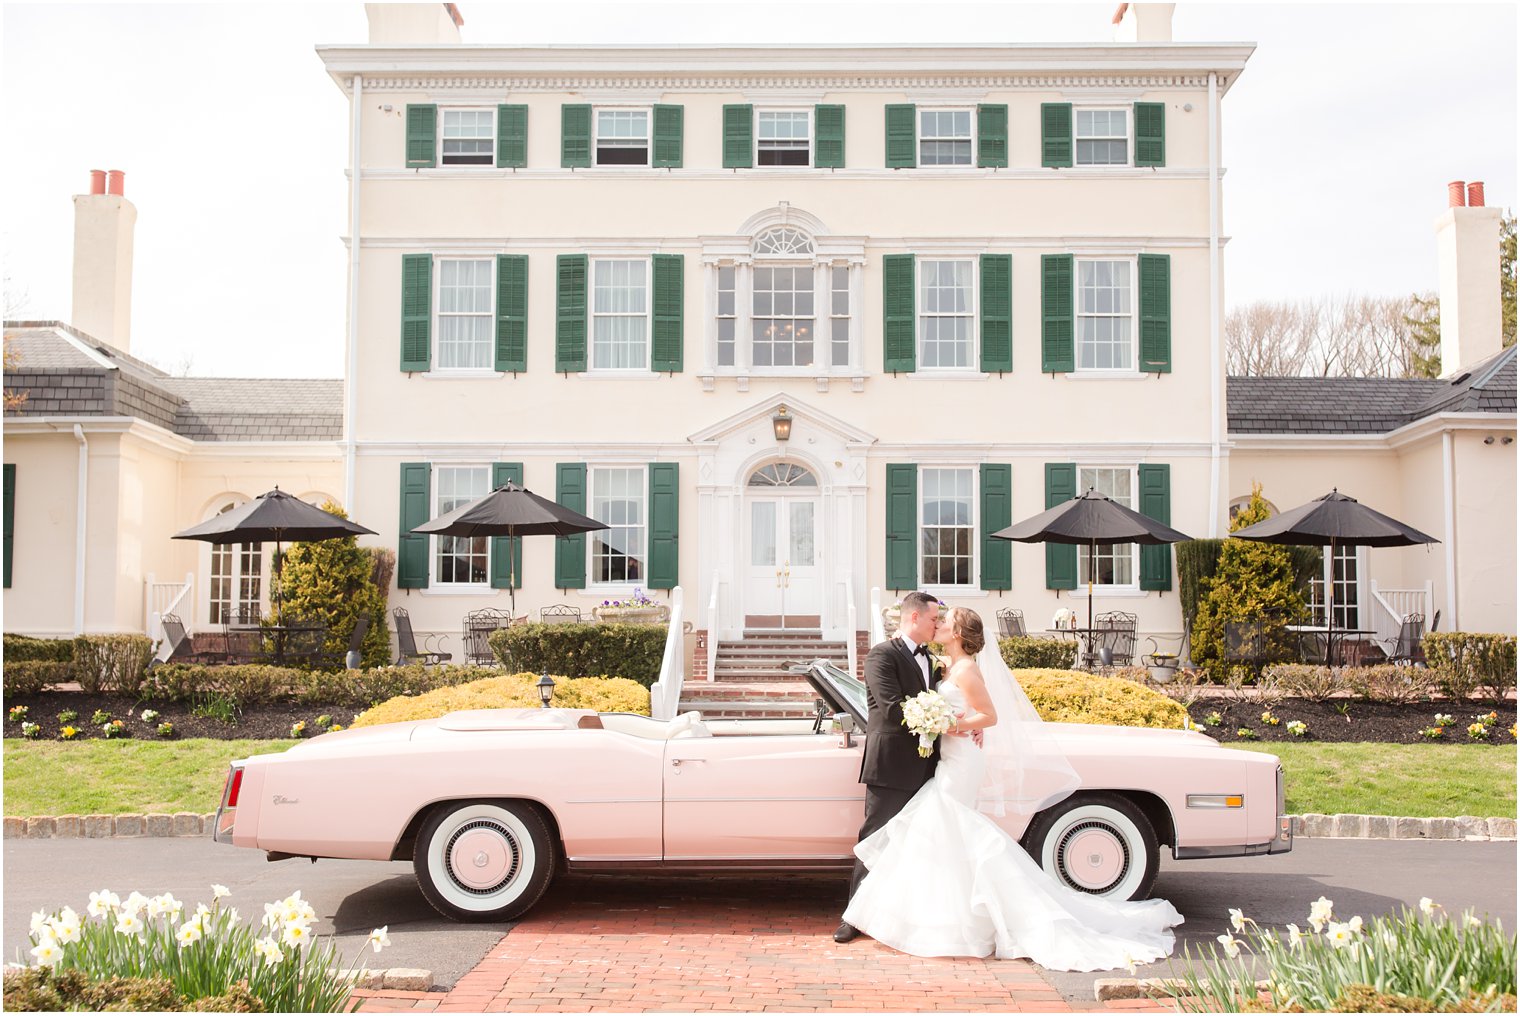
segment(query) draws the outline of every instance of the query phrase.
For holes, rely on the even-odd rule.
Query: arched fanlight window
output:
[[[754,487],[814,487],[818,485],[815,475],[806,469],[791,463],[773,463],[762,467],[754,472],[749,479],[748,485]]]
[[[814,252],[814,247],[810,238],[799,230],[789,227],[778,227],[767,231],[756,237],[753,244],[754,254],[762,256],[788,257],[811,256]]]

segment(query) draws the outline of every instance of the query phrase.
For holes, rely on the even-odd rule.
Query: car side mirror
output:
[[[838,712],[833,714],[833,729],[842,735],[841,748],[848,748],[853,747],[852,734],[855,729],[855,721],[853,715],[847,712]]]

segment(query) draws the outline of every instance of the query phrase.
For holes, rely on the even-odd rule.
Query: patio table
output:
[[[1332,666],[1337,665],[1335,652],[1338,641],[1343,649],[1347,636],[1376,635],[1376,630],[1347,628],[1322,625],[1285,625],[1285,630],[1301,635],[1312,635],[1326,637],[1326,662]]]

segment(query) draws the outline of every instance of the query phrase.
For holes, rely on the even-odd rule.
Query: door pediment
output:
[[[831,442],[846,446],[875,444],[877,438],[868,432],[783,393],[776,393],[745,409],[688,436],[688,441],[696,445],[721,443],[743,432],[750,432],[758,424],[763,424],[765,431],[770,432],[772,418],[783,404],[793,421],[792,440],[827,437]]]

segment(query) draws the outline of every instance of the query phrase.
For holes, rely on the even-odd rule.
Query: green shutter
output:
[[[982,550],[980,586],[984,590],[1008,590],[1012,588],[1011,541],[992,538],[992,534],[1012,524],[1011,484],[1012,467],[1008,464],[983,463],[980,467]]]
[[[649,553],[647,586],[654,589],[673,589],[679,582],[679,463],[650,463],[648,467],[649,499]]]
[[[490,584],[493,589],[521,589],[523,585],[522,576],[522,564],[523,542],[522,537],[492,537],[490,544]],[[492,489],[499,488],[509,481],[521,487],[524,467],[521,462],[499,462],[493,464]],[[511,565],[510,584],[508,574],[509,560]]]
[[[497,107],[497,148],[496,167],[501,168],[522,168],[526,166],[526,157],[528,106],[519,104],[508,105],[504,104]]]
[[[981,352],[981,371],[986,372],[1009,372],[1012,368],[1012,303],[1011,254],[983,254],[980,258]]]
[[[722,164],[724,168],[753,168],[753,106],[748,104],[723,105],[722,128]]]
[[[684,255],[657,254],[652,256],[652,289],[651,370],[658,372],[681,372],[683,368],[684,330],[683,322],[684,302]]]
[[[652,163],[654,167],[680,168],[683,164],[683,137],[684,107],[680,105],[653,105],[653,142]]]
[[[1041,259],[1042,330],[1041,343],[1042,371],[1051,374],[1075,371],[1074,328],[1075,324],[1074,259],[1073,255],[1043,255]]]
[[[982,104],[977,107],[977,166],[991,168],[1006,168],[1008,164],[1008,135],[1007,131],[1008,109],[1007,104]]]
[[[557,259],[556,354],[555,371],[563,373],[585,371],[587,366],[587,287],[588,259],[586,255],[559,255]]]
[[[1167,373],[1171,372],[1170,281],[1170,255],[1139,254],[1138,258],[1140,335],[1139,348],[1139,368],[1142,372]]]
[[[890,104],[885,107],[885,163],[887,168],[913,168],[917,166],[916,108],[915,104]]]
[[[1068,544],[1046,543],[1046,587],[1050,589],[1076,589],[1078,584],[1078,558],[1076,545]],[[1045,463],[1045,503],[1048,510],[1076,496],[1077,469],[1075,463]]]
[[[14,511],[16,472],[16,464],[4,464],[3,471],[3,587],[10,588],[12,584],[12,564],[14,541]]]
[[[1073,166],[1073,116],[1071,103],[1046,103],[1041,105],[1042,150],[1042,166],[1049,168],[1064,168]]]
[[[917,528],[918,466],[914,464],[887,464],[886,540],[886,570],[888,587],[894,590],[915,589],[918,583],[917,552],[919,542]]]
[[[562,143],[561,164],[563,168],[587,168],[591,166],[592,105],[587,104],[561,104],[561,125]]]
[[[409,372],[426,371],[430,368],[431,284],[432,254],[407,254],[402,258],[402,313],[400,370]]]
[[[889,372],[914,372],[916,365],[915,256],[910,253],[883,256],[884,328],[884,369]]]
[[[495,369],[502,372],[522,372],[526,371],[528,257],[524,255],[497,255],[497,307]]]
[[[429,535],[410,532],[414,527],[428,521],[430,514],[430,464],[426,462],[401,463],[400,470],[400,533],[397,557],[397,584],[400,589],[426,588],[429,583]]]
[[[1140,464],[1138,468],[1139,494],[1139,512],[1152,519],[1170,525],[1170,491],[1169,464]],[[1140,546],[1140,589],[1166,591],[1172,589],[1172,550],[1169,544]]]
[[[437,106],[430,104],[409,104],[406,108],[406,159],[405,164],[407,168],[424,168],[436,166],[436,140]]]
[[[555,557],[555,588],[560,589],[584,588],[586,584],[586,554],[585,533],[556,538]],[[583,462],[556,464],[556,501],[563,506],[584,514],[586,506],[586,467]]]
[[[1137,102],[1134,106],[1135,140],[1135,165],[1142,167],[1163,167],[1165,163],[1165,104]]]
[[[814,166],[818,168],[843,168],[845,164],[845,105],[815,105],[814,131],[815,137]]]

